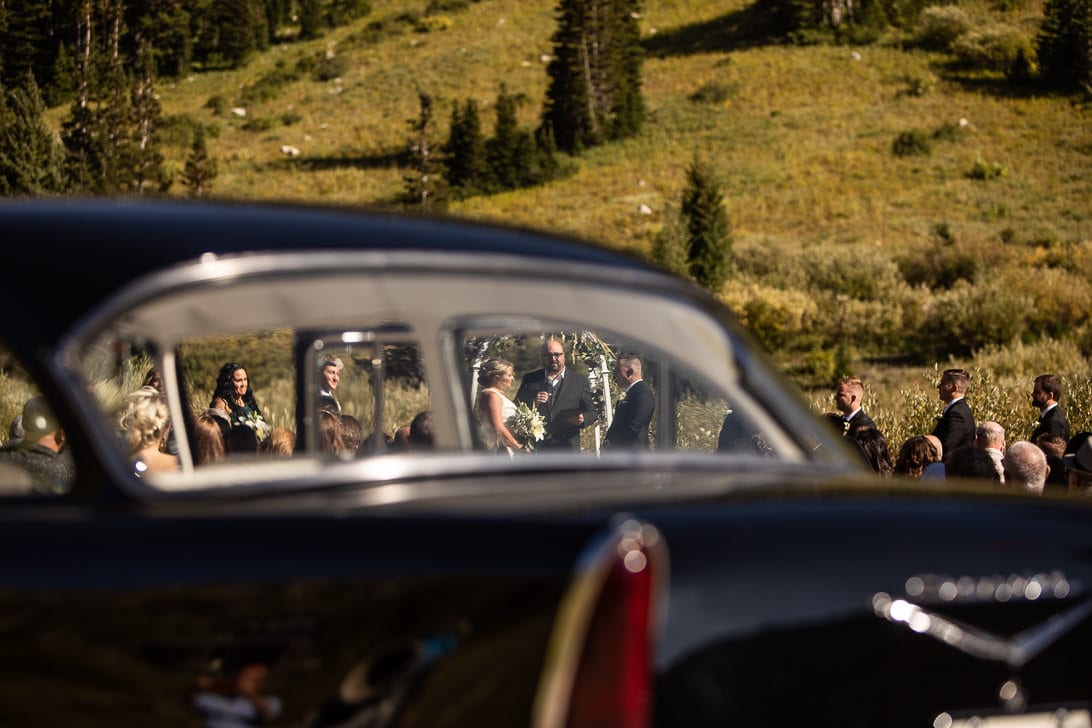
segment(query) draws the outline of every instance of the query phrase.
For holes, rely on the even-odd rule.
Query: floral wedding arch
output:
[[[551,338],[559,341],[570,350],[574,359],[578,359],[588,368],[588,378],[593,400],[599,414],[594,430],[595,452],[599,453],[602,436],[605,432],[603,422],[608,430],[613,418],[610,382],[612,369],[617,355],[613,348],[592,331],[546,331],[538,335],[540,342],[544,343]],[[482,363],[492,356],[503,355],[503,351],[512,340],[517,338],[534,339],[534,335],[477,337],[467,340],[466,353],[470,371],[470,389],[472,402],[476,400],[478,389],[478,376]]]

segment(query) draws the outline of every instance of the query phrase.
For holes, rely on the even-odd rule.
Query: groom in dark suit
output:
[[[551,338],[543,344],[541,352],[543,368],[530,372],[523,376],[516,398],[516,403],[524,403],[540,412],[546,423],[546,438],[535,446],[540,450],[559,449],[580,450],[579,430],[596,422],[597,414],[587,377],[566,367],[565,351],[560,341]]]
[[[606,434],[604,446],[609,449],[619,449],[626,448],[649,449],[649,428],[655,407],[655,398],[647,384],[643,382],[641,360],[634,354],[625,353],[618,356],[614,370],[615,380],[624,393],[617,406],[612,423]]]
[[[932,433],[940,440],[945,456],[962,447],[974,445],[976,437],[976,427],[971,409],[964,398],[968,388],[970,375],[967,371],[960,369],[949,369],[944,371],[937,387],[939,399],[947,404]]]

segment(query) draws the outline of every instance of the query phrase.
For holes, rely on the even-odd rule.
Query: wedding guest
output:
[[[345,443],[342,420],[340,416],[328,410],[320,410],[316,417],[320,451],[337,455],[347,454]]]
[[[514,382],[514,369],[511,363],[503,359],[493,358],[484,362],[479,371],[478,382],[482,389],[479,393],[475,409],[483,443],[490,450],[499,451],[503,448],[511,452],[525,449],[510,429],[516,415],[517,405],[506,394]]]
[[[894,467],[894,473],[913,479],[920,479],[926,467],[936,461],[936,451],[933,445],[926,436],[919,435],[908,438],[900,448]]]
[[[210,411],[206,411],[195,418],[193,427],[194,439],[194,462],[199,465],[214,463],[221,461],[225,458],[227,453],[224,438],[224,430],[221,424],[222,420]]]
[[[943,458],[944,457],[943,446],[939,438],[932,434],[924,435],[933,446],[935,451],[935,460],[927,465],[924,469],[922,475],[922,479],[943,479],[946,473]]]
[[[319,389],[317,395],[317,409],[325,409],[337,413],[341,413],[341,406],[334,395],[340,383],[340,376],[343,369],[343,363],[340,358],[330,355],[325,355],[318,361],[318,369]]]
[[[1049,469],[1045,453],[1036,445],[1027,441],[1017,441],[1008,446],[1004,455],[1005,482],[1010,485],[1024,489],[1029,492],[1039,494],[1043,493]]]
[[[28,477],[14,486],[20,492],[55,495],[66,492],[75,480],[75,467],[66,444],[66,435],[43,397],[35,396],[24,402],[20,421],[22,432],[19,438],[4,445],[0,452],[0,462],[20,468]],[[5,484],[4,493],[10,492]]]
[[[880,431],[874,428],[859,428],[850,432],[850,439],[856,444],[858,452],[865,464],[882,478],[890,478],[894,471],[886,438]]]
[[[169,413],[164,397],[153,386],[144,386],[127,395],[119,421],[119,425],[129,449],[129,453],[134,462],[134,469],[138,475],[148,472],[161,472],[178,470],[180,466],[178,457],[165,451],[167,434],[170,426]]]
[[[289,457],[293,455],[295,448],[296,438],[294,432],[288,428],[279,426],[273,428],[269,436],[259,444],[258,449],[259,454],[280,457]]]
[[[995,468],[993,458],[983,449],[971,445],[958,448],[949,454],[945,463],[946,471],[946,478],[982,479],[1000,482],[1000,477]]]
[[[1067,488],[1067,476],[1062,458],[1065,453],[1067,440],[1059,435],[1049,432],[1045,432],[1037,437],[1033,441],[1045,454],[1049,470],[1046,483],[1048,488]]]
[[[412,450],[429,449],[433,448],[433,416],[431,411],[422,411],[415,416],[410,425],[407,441],[408,446]]]
[[[1004,483],[1004,470],[1002,462],[1004,457],[1005,447],[1005,430],[999,423],[988,421],[977,425],[976,432],[975,446],[985,451],[991,457],[1000,480]]]
[[[358,419],[350,415],[340,414],[341,424],[341,435],[345,453],[354,456],[359,452],[364,438],[362,426]]]
[[[1092,433],[1086,432],[1079,432],[1069,440],[1063,460],[1067,475],[1069,493],[1079,495],[1092,495]]]

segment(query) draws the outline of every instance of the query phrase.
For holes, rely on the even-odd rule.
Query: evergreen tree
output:
[[[212,188],[212,183],[218,172],[216,160],[209,157],[204,130],[200,129],[195,133],[190,154],[187,159],[181,178],[182,183],[189,191],[191,197],[202,197],[208,195]]]
[[[50,106],[57,106],[63,103],[71,101],[76,91],[76,68],[75,61],[65,43],[61,42],[58,47],[57,55],[54,61],[52,69],[52,80],[48,88],[43,91],[44,100]]]
[[[1047,0],[1043,10],[1044,15],[1037,41],[1037,52],[1041,77],[1050,86],[1063,89],[1075,89],[1092,85],[1092,0]]]
[[[687,169],[687,185],[682,196],[680,212],[686,228],[688,265],[691,276],[701,285],[716,293],[720,291],[728,276],[728,260],[732,241],[728,217],[724,207],[722,187],[710,165],[696,158]]]
[[[454,104],[448,140],[442,148],[446,182],[450,187],[458,191],[461,196],[468,196],[488,190],[490,173],[485,154],[485,141],[482,133],[477,102],[469,98],[462,108],[457,100]]]
[[[419,92],[420,111],[417,118],[409,122],[411,137],[409,143],[409,152],[411,172],[404,177],[405,187],[405,198],[407,203],[418,206],[425,211],[443,206],[443,196],[441,192],[441,180],[437,170],[437,161],[433,152],[434,123],[433,118],[433,97],[423,92]]]
[[[33,196],[60,192],[63,188],[62,163],[63,159],[60,147],[51,131],[42,118],[45,108],[33,74],[27,72],[21,86],[0,95],[0,196]]]
[[[586,147],[633,135],[639,131],[644,115],[644,106],[641,94],[641,75],[642,55],[635,16],[639,9],[639,0],[561,0],[558,10],[558,26],[552,38],[555,50],[546,71],[550,78],[540,127],[551,131],[558,147],[566,152],[576,152]]]
[[[147,192],[151,183],[156,183],[162,188],[166,184],[163,156],[159,149],[155,134],[162,117],[161,107],[154,91],[152,61],[150,53],[143,50],[138,54],[138,74],[131,90],[131,104],[133,115],[132,149],[133,155],[132,190],[140,194]]]
[[[688,232],[684,221],[677,210],[667,210],[665,214],[665,221],[664,225],[653,241],[651,255],[653,262],[663,269],[680,276],[686,277],[690,275],[690,270],[688,256]]]
[[[620,139],[635,136],[641,129],[645,114],[645,108],[641,90],[642,85],[641,70],[643,63],[643,50],[640,44],[639,29],[637,21],[637,2],[618,2],[619,7],[617,11],[618,25],[616,31],[619,41],[617,45],[618,50],[614,60],[614,70],[617,80],[610,120],[610,128],[609,135],[611,139]]]
[[[521,186],[521,175],[519,155],[522,142],[518,125],[518,99],[507,91],[503,84],[495,102],[495,119],[494,134],[486,141],[486,156],[493,181],[498,189],[507,190],[516,189]]]
[[[300,27],[299,36],[301,40],[315,39],[321,37],[327,28],[321,0],[298,0],[298,14]]]

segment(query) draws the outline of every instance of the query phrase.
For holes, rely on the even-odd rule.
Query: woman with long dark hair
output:
[[[231,427],[244,426],[253,430],[258,439],[264,438],[270,429],[263,416],[250,387],[246,370],[240,363],[228,362],[221,368],[209,408],[227,413]]]

